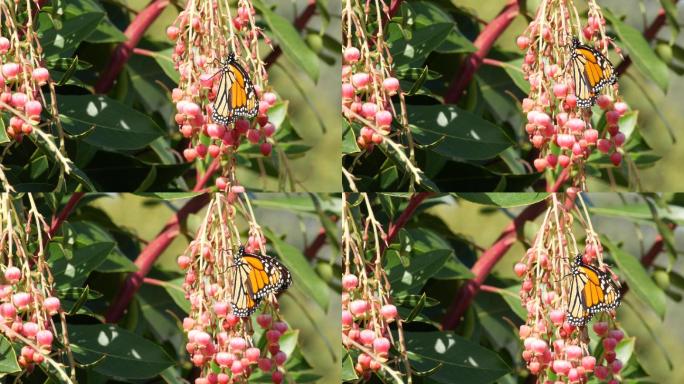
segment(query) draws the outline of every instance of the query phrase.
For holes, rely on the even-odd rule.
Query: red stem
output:
[[[471,270],[475,276],[472,280],[468,280],[460,289],[457,293],[446,314],[442,322],[443,329],[448,330],[456,328],[459,324],[463,315],[480,289],[482,284],[494,266],[505,254],[515,242],[519,231],[522,231],[525,222],[533,220],[543,213],[546,208],[546,201],[541,201],[525,208],[505,229],[493,245],[483,253],[473,266]]]
[[[304,255],[310,260],[314,259],[316,255],[320,249],[325,243],[327,236],[325,228],[321,227],[316,237],[308,246],[304,251]],[[337,222],[339,217],[334,216],[330,218],[333,222]]]
[[[133,297],[140,287],[146,275],[147,275],[158,258],[166,249],[180,232],[181,223],[191,214],[195,213],[202,209],[210,200],[210,194],[202,194],[193,198],[171,217],[162,230],[142,251],[135,261],[138,270],[130,274],[116,297],[112,302],[105,316],[106,322],[111,323],[119,322]]]
[[[74,192],[69,199],[67,203],[60,213],[55,217],[53,217],[48,233],[49,237],[53,237],[60,226],[66,219],[71,213],[75,207],[84,195],[84,192]]]
[[[390,18],[394,16],[401,6],[402,0],[391,0],[391,2],[389,8],[389,14]]]
[[[658,234],[656,237],[652,246],[647,253],[642,256],[641,261],[642,265],[646,267],[651,266],[656,258],[662,251],[664,247],[664,240],[661,234]],[[668,225],[671,230],[673,230],[678,226],[673,223]]]
[[[302,30],[308,23],[311,18],[314,14],[316,9],[316,4],[315,0],[309,0],[309,4],[297,17],[294,22],[294,27],[298,30]],[[282,50],[280,46],[276,46],[270,54],[264,59],[265,67],[268,68],[279,58],[282,53]]]
[[[128,40],[118,45],[113,54],[110,60],[110,64],[102,73],[99,80],[95,86],[95,93],[107,93],[112,87],[116,79],[129,59],[134,48],[139,42],[145,32],[162,12],[170,2],[169,0],[153,0],[146,8],[139,13],[126,29],[124,33]]]
[[[462,67],[450,85],[444,98],[444,104],[454,104],[459,101],[468,85],[486,57],[494,43],[510,24],[519,12],[519,8],[517,0],[510,0],[496,18],[491,21],[487,25],[480,33],[473,43],[477,50],[466,58]]]
[[[220,161],[219,156],[212,161],[212,162],[206,170],[202,177],[198,179],[197,183],[193,189],[194,192],[198,192],[204,189],[205,185],[215,172],[219,169]]]
[[[413,215],[415,211],[424,200],[433,194],[429,192],[419,192],[412,195],[407,206],[396,221],[394,223],[390,223],[387,235],[385,241],[381,246],[381,252],[384,252],[387,245],[391,244],[401,229]]]
[[[565,168],[561,173],[556,181],[551,186],[547,186],[547,192],[557,192],[558,190],[562,185],[568,179],[569,175],[569,168]]]

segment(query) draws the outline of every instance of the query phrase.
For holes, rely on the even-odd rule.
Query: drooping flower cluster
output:
[[[284,376],[284,366],[288,356],[280,347],[280,339],[288,329],[287,323],[280,319],[277,302],[273,295],[265,299],[266,304],[261,314],[255,317],[263,340],[263,350],[258,347],[253,337],[255,330],[250,317],[238,317],[233,314],[231,305],[238,293],[233,291],[233,284],[236,277],[233,255],[241,245],[240,233],[235,224],[237,213],[252,212],[244,206],[250,203],[243,193],[241,198],[234,191],[226,194],[215,194],[207,209],[206,216],[195,238],[177,261],[180,268],[185,271],[184,291],[191,305],[189,315],[183,319],[183,327],[188,337],[186,348],[194,365],[203,372],[194,384],[223,383],[244,383],[258,369],[271,378],[273,383],[282,383]],[[243,214],[250,227],[248,242],[244,245],[247,252],[260,253],[264,248],[264,237],[258,225],[250,214]]]
[[[518,48],[526,51],[522,67],[525,78],[530,82],[530,94],[522,101],[522,109],[527,115],[526,131],[533,146],[539,150],[539,156],[533,163],[537,171],[567,169],[571,173],[572,185],[585,190],[584,164],[596,147],[601,153],[610,154],[610,161],[617,167],[623,160],[625,136],[619,129],[619,119],[628,111],[628,107],[618,94],[618,84],[605,86],[596,100],[596,104],[605,113],[606,130],[594,125],[591,120],[591,108],[579,108],[574,82],[581,79],[573,79],[571,60],[573,37],[582,38],[585,44],[607,56],[611,41],[605,34],[605,20],[599,7],[594,0],[588,0],[588,16],[585,24],[581,25],[578,13],[572,2],[561,0],[542,0],[535,17],[526,30],[517,40]]]
[[[522,356],[530,373],[536,375],[538,384],[555,377],[556,382],[578,383],[587,381],[592,374],[601,380],[609,380],[615,384],[623,364],[616,356],[615,347],[625,334],[618,329],[612,316],[606,313],[598,314],[599,321],[594,322],[592,328],[603,348],[595,351],[596,357],[590,351],[588,326],[577,327],[570,324],[567,319],[571,283],[570,264],[579,252],[573,231],[574,219],[572,209],[576,211],[580,226],[586,231],[583,262],[589,265],[597,261],[606,272],[610,271],[602,261],[603,250],[598,236],[593,230],[588,214],[580,197],[582,211],[576,208],[569,193],[565,204],[557,200],[565,195],[554,194],[532,247],[528,249],[521,262],[515,264],[514,271],[523,280],[520,295],[522,304],[528,314],[525,324],[520,326],[519,335],[524,347]]]
[[[344,275],[342,279],[342,343],[355,359],[354,366],[358,375],[366,380],[370,379],[373,373],[383,373],[396,378],[400,375],[397,369],[403,369],[411,375],[403,338],[402,321],[391,299],[389,282],[382,263],[381,239],[386,237],[381,225],[375,220],[366,194],[362,194],[368,209],[365,219],[359,217],[360,211],[353,212],[352,208],[346,204],[346,195],[343,216],[343,263]],[[367,260],[366,251],[375,253],[374,261]],[[391,346],[399,353],[395,356],[390,356]],[[395,324],[394,331],[398,336],[396,340],[392,333],[391,324]]]
[[[0,244],[0,266],[2,273],[0,280],[0,333],[9,340],[23,345],[17,360],[20,366],[28,372],[52,357],[55,338],[60,336],[53,320],[53,315],[58,315],[63,333],[66,328],[59,298],[54,296],[51,272],[46,262],[44,245],[47,240],[40,232],[48,226],[34,204],[32,195],[27,194],[31,208],[25,209],[6,192],[0,196],[0,220],[2,228]],[[68,342],[63,338],[59,343],[68,351]],[[31,250],[31,244],[37,244],[37,249]],[[59,374],[64,377],[64,370],[60,367]]]
[[[389,53],[389,49],[383,35],[386,21],[391,18],[385,6],[378,7],[378,2],[369,3],[356,0],[345,0],[342,15],[344,45],[343,49],[342,86],[342,109],[344,117],[350,122],[362,125],[357,141],[360,148],[370,150],[376,145],[381,143],[392,131],[392,121],[398,122],[403,128],[408,126],[404,102],[399,81],[392,73],[392,59]],[[396,109],[392,102],[393,95],[398,95],[401,111]]]
[[[172,90],[172,99],[177,108],[175,119],[183,136],[191,141],[183,154],[187,161],[224,156],[224,176],[228,178],[228,183],[224,179],[218,187],[222,189],[234,179],[234,153],[245,140],[253,144],[260,144],[260,151],[265,156],[269,156],[272,150],[275,127],[268,119],[267,112],[277,101],[277,95],[268,88],[268,76],[265,65],[260,57],[259,48],[260,41],[270,45],[270,40],[256,24],[254,8],[248,0],[238,0],[236,10],[231,10],[228,0],[209,0],[205,1],[187,1],[185,8],[166,32],[169,39],[176,42],[172,58],[180,76],[179,85]],[[212,120],[212,105],[217,98],[221,69],[219,65],[231,52],[248,74],[254,86],[259,102],[258,114],[254,122],[240,118],[227,126]]]
[[[38,6],[36,2],[2,1],[0,6],[0,111],[9,114],[9,122],[6,126],[7,135],[20,143],[24,135],[31,134],[41,119],[41,113],[46,105],[46,100],[41,91],[41,86],[47,84],[50,79],[48,70],[42,66],[42,51],[35,28]]]

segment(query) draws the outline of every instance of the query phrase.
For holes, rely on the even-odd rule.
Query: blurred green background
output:
[[[680,178],[681,171],[680,167],[684,160],[684,127],[681,123],[684,118],[684,110],[681,106],[684,95],[684,78],[670,70],[669,75],[670,87],[665,95],[653,82],[640,74],[633,64],[619,80],[621,94],[632,109],[639,110],[638,125],[642,134],[658,155],[663,157],[654,167],[639,172],[642,188],[646,191],[669,191],[674,192],[684,190],[684,179]],[[661,6],[659,1],[623,0],[596,0],[597,4],[618,16],[626,16],[625,22],[642,32],[654,20]],[[491,0],[484,2],[477,0],[452,0],[449,2],[473,14],[483,20],[488,21],[497,16],[508,0]],[[519,53],[514,41],[528,25],[528,21],[519,15],[497,41],[496,45],[502,49]],[[594,179],[590,179],[588,190],[597,192],[610,190],[610,186]],[[669,26],[665,25],[657,35],[660,40],[668,41],[673,37]],[[539,0],[526,1],[528,9],[535,10],[540,2]],[[618,65],[622,60],[612,52],[610,58],[614,65]],[[586,1],[574,2],[580,11],[586,9]],[[684,36],[680,35],[676,40],[678,46],[684,46]],[[678,20],[682,20],[682,5],[678,6]],[[670,128],[675,138],[674,142],[669,132]],[[662,55],[667,53],[660,50],[655,51]]]
[[[279,299],[281,313],[291,327],[300,331],[298,345],[301,352],[314,369],[311,373],[322,376],[319,383],[329,383],[338,382],[341,374],[340,352],[338,347],[341,343],[341,305],[339,292],[330,289],[328,308],[325,313],[295,279],[293,286]],[[320,222],[316,214],[306,213],[313,211],[313,204],[310,196],[305,194],[284,194],[269,193],[250,196],[257,220],[262,227],[268,228],[285,239],[287,243],[302,251],[317,234],[320,228]],[[185,203],[187,199],[180,199],[169,201],[129,194],[112,194],[95,200],[92,205],[105,211],[116,225],[127,229],[145,241],[153,240],[174,212]],[[154,268],[165,272],[181,275],[175,260],[185,249],[191,239],[181,234],[161,256],[155,264]],[[318,253],[318,264],[329,265],[329,260],[338,258],[337,250],[326,244]],[[196,214],[189,216],[187,222],[187,234],[191,235],[195,233],[206,213],[204,208]],[[320,195],[323,208],[339,211],[339,200]],[[337,278],[318,273],[331,286],[338,286]],[[243,222],[237,223],[241,229],[247,228]],[[183,334],[180,326],[177,330],[178,335]],[[320,266],[316,270],[323,270]]]
[[[618,310],[618,320],[629,336],[637,336],[635,353],[639,362],[656,383],[684,383],[684,367],[678,363],[684,359],[684,330],[681,326],[681,319],[684,314],[684,305],[668,298],[666,315],[663,321],[644,303],[635,295],[628,292]],[[446,204],[440,204],[428,209],[428,213],[436,215],[447,224],[451,231],[460,235],[485,250],[493,243],[515,215],[520,212],[522,208],[502,210],[482,206],[464,200],[445,197]],[[597,233],[607,236],[613,243],[622,244],[622,249],[631,254],[640,257],[650,248],[657,234],[655,227],[652,222],[629,220],[622,218],[592,214],[592,222]],[[589,205],[604,208],[631,209],[624,207],[639,203],[644,208],[644,201],[637,194],[589,193],[586,200]],[[519,280],[513,272],[513,265],[521,259],[526,249],[518,240],[495,267],[492,273],[502,278]],[[535,222],[528,222],[524,228],[524,234],[527,241],[532,242],[542,218],[538,218]],[[684,247],[684,228],[675,230],[675,245],[680,254]],[[680,256],[673,268],[675,272],[684,273],[684,264]],[[662,252],[656,260],[655,265],[666,266],[668,257]],[[669,213],[684,219],[684,209],[678,207]],[[579,242],[583,240],[582,233],[575,232]],[[668,366],[667,359],[674,363],[673,367]],[[647,322],[648,328],[639,317],[640,315]],[[493,295],[482,291],[479,295]],[[639,316],[635,313],[635,309],[639,311]]]
[[[269,71],[269,81],[281,98],[289,101],[289,116],[297,131],[301,133],[304,139],[304,144],[313,147],[302,158],[294,159],[290,163],[292,173],[301,183],[297,190],[328,192],[341,191],[340,161],[341,153],[340,92],[341,62],[338,55],[331,65],[319,60],[320,72],[318,83],[314,83],[298,66],[290,62],[285,55],[281,55],[277,62]],[[336,40],[339,44],[341,27],[339,18],[341,2],[329,1],[320,3],[325,4],[330,17],[330,22],[326,23],[319,17],[313,17],[307,26],[306,40],[314,51],[320,50],[319,44]],[[147,31],[144,38],[169,44],[165,31],[178,15],[175,7],[169,5]],[[288,20],[293,20],[308,4],[307,0],[280,1],[276,0],[263,0],[268,5],[278,5],[276,11]],[[242,169],[237,176],[244,184],[262,186],[261,179],[257,173]],[[150,1],[145,0],[126,0],[122,2],[135,11],[143,9]],[[264,57],[269,53],[270,48],[262,50]],[[271,190],[278,187],[273,183],[268,186]],[[322,27],[326,38],[320,38]],[[276,45],[275,38],[271,36]]]

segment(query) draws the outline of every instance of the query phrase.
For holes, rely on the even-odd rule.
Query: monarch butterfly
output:
[[[571,64],[573,80],[575,85],[575,94],[577,98],[577,105],[582,108],[589,108],[596,103],[596,95],[604,86],[615,84],[617,81],[614,68],[610,61],[602,54],[594,48],[581,44],[577,38],[573,36],[572,45]]]
[[[262,299],[271,293],[277,294],[287,289],[292,283],[291,275],[288,269],[276,259],[268,256],[249,253],[241,246],[238,252],[234,257],[234,265],[236,272],[233,281],[233,295],[231,305],[235,316],[242,317],[246,317],[252,314],[258,307]]]
[[[218,87],[216,98],[213,104],[212,119],[216,122],[226,125],[235,121],[238,117],[251,118],[255,117],[258,111],[259,105],[253,85],[248,75],[236,59],[234,53],[231,52],[227,58],[223,61],[222,66],[219,72],[221,76]]]
[[[620,303],[621,297],[618,285],[613,280],[608,273],[601,271],[594,267],[583,263],[581,253],[576,257],[571,269],[571,277],[569,302],[567,310],[568,322],[575,326],[582,326],[586,324],[594,314],[603,311],[608,311],[617,308]]]

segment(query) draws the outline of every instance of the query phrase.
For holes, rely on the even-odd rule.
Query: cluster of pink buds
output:
[[[186,9],[181,11],[174,23],[166,29],[167,37],[176,43],[172,57],[180,76],[178,86],[172,90],[172,98],[177,110],[175,119],[182,135],[190,141],[183,154],[187,161],[225,156],[230,160],[239,146],[245,141],[255,145],[259,144],[261,153],[265,156],[271,155],[276,126],[269,121],[268,112],[279,100],[274,91],[268,91],[266,67],[259,54],[260,39],[270,45],[270,40],[256,24],[254,8],[248,0],[238,0],[236,16],[232,16],[230,7],[217,0],[204,1],[187,2]],[[219,83],[223,74],[221,64],[232,53],[241,67],[247,72],[258,99],[258,111],[255,120],[238,119],[225,125],[212,119],[213,102],[218,101]],[[226,161],[226,168],[232,167],[233,161]]]
[[[396,306],[389,303],[388,294],[377,295],[377,286],[383,286],[376,277],[362,276],[362,284],[359,286],[359,278],[354,274],[348,273],[343,276],[342,282],[344,291],[342,295],[342,329],[343,345],[350,350],[355,349],[359,351],[355,366],[355,370],[366,379],[370,378],[371,372],[378,372],[384,363],[388,362],[390,348],[393,343],[389,324],[397,320],[398,314]]]
[[[619,120],[628,110],[628,105],[619,98],[617,84],[605,86],[601,91],[608,94],[595,95],[595,101],[605,115],[607,128],[600,131],[591,123],[592,108],[582,108],[575,93],[575,81],[583,81],[574,77],[571,63],[573,37],[579,38],[581,33],[586,45],[595,48],[605,56],[611,40],[604,33],[605,20],[594,0],[588,0],[589,10],[587,24],[583,27],[575,23],[577,11],[572,4],[553,0],[543,0],[539,7],[535,18],[516,42],[520,49],[526,51],[522,67],[525,78],[530,82],[530,93],[522,102],[522,111],[528,115],[525,129],[534,148],[538,149],[539,155],[533,164],[537,171],[566,169],[577,172],[572,175],[573,185],[583,187],[585,182],[584,163],[596,148],[601,152],[609,155],[611,161],[616,167],[622,163],[625,135],[619,131]]]
[[[26,17],[30,23],[34,23],[38,5],[34,2],[1,2],[0,7],[0,23],[3,27],[0,31],[0,113],[6,112],[10,115],[9,122],[6,128],[8,136],[20,143],[24,135],[32,134],[34,128],[40,121],[45,99],[41,91],[41,86],[47,84],[50,79],[48,70],[41,65],[42,53],[37,34],[32,26],[27,26],[25,21],[19,21]]]
[[[28,371],[32,371],[36,364],[42,364],[52,351],[56,330],[52,317],[60,313],[61,309],[60,300],[52,294],[53,290],[51,285],[52,277],[48,266],[45,261],[42,246],[36,255],[27,248],[29,236],[22,231],[37,223],[30,221],[37,220],[40,229],[44,222],[42,216],[34,216],[17,227],[12,226],[14,218],[23,217],[22,213],[16,210],[8,194],[4,193],[0,197],[0,220],[3,224],[2,243],[0,243],[0,268],[2,272],[0,276],[0,333],[11,341],[23,344],[18,360],[20,366]],[[36,214],[37,210],[32,210],[29,217]]]
[[[392,303],[386,271],[382,267],[381,240],[387,237],[371,211],[364,222],[354,223],[355,219],[345,203],[343,214],[343,266],[345,273],[342,278],[342,343],[354,359],[356,373],[365,380],[369,380],[373,373],[391,373],[393,377],[397,377],[398,363],[410,376],[410,368],[403,337],[403,323],[396,306]],[[376,257],[373,261],[365,260],[366,250],[374,249]],[[352,234],[357,228],[363,228],[363,232]],[[364,199],[368,199],[367,194],[362,194]],[[393,336],[393,331],[398,337]]]
[[[280,317],[276,300],[269,297],[261,314],[256,317],[256,322],[262,330],[262,341],[258,343],[253,340],[254,327],[250,316],[238,317],[233,313],[232,305],[238,292],[233,292],[235,273],[233,253],[239,246],[240,232],[235,226],[235,214],[240,208],[235,205],[239,201],[234,195],[231,200],[225,194],[215,194],[209,205],[206,217],[197,234],[197,238],[190,243],[184,254],[178,257],[177,263],[185,273],[184,290],[191,307],[188,316],[183,319],[183,326],[188,338],[186,349],[194,366],[201,369],[201,376],[195,380],[195,384],[236,383],[248,382],[248,378],[258,369],[276,384],[283,382],[285,371],[284,366],[289,356],[281,348],[280,338],[288,331],[288,326]],[[250,222],[250,236],[245,246],[246,252],[258,252],[264,245],[263,236],[251,217]]]
[[[401,93],[399,80],[392,75],[391,57],[382,33],[383,24],[377,20],[390,20],[386,9],[376,7],[377,3],[369,6],[354,0],[345,0],[342,16],[344,45],[343,51],[342,84],[342,105],[343,115],[350,123],[362,126],[356,142],[360,148],[370,150],[376,145],[381,143],[392,131],[391,126],[393,121],[402,121],[401,126],[407,126],[404,111],[403,94]],[[402,111],[399,115],[392,103],[393,95],[399,95]],[[376,33],[370,34],[374,29]]]
[[[569,293],[571,276],[570,265],[579,252],[572,233],[574,218],[571,212],[574,204],[560,203],[554,194],[532,247],[528,249],[522,260],[514,265],[514,272],[523,280],[520,292],[521,303],[528,313],[526,321],[519,329],[519,336],[523,343],[522,356],[531,374],[536,375],[538,383],[545,383],[555,377],[556,383],[585,383],[592,374],[602,381],[610,379],[609,383],[615,384],[623,363],[616,358],[615,347],[624,336],[623,332],[616,327],[614,320],[605,314],[598,315],[610,319],[595,322],[592,328],[604,348],[597,357],[590,353],[588,327],[572,325],[568,320]],[[579,220],[586,233],[583,261],[588,264],[602,260],[602,248],[597,235],[593,230],[588,216],[577,210]]]

